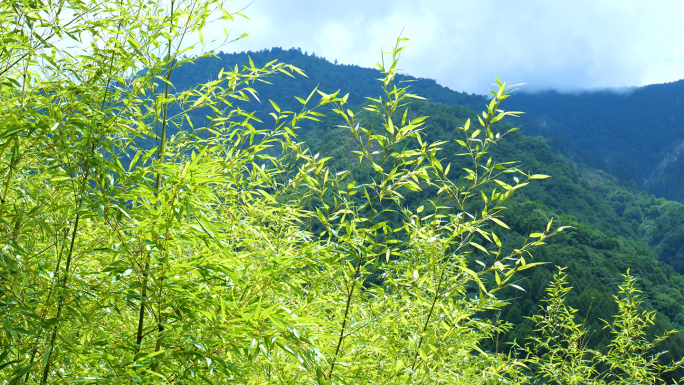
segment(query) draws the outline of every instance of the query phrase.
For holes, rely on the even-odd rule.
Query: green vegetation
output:
[[[621,184],[636,186],[660,197],[684,202],[684,159],[681,155],[684,148],[684,133],[681,128],[684,117],[681,96],[684,89],[684,80],[618,91],[611,90],[575,93],[560,93],[552,91],[529,94],[522,93],[512,102],[513,106],[527,112],[530,116],[528,126],[538,134],[550,138],[553,148],[566,154],[576,161],[608,172],[616,176]]]
[[[554,152],[561,153],[576,162],[606,171],[616,176],[621,184],[637,186],[657,196],[684,202],[684,158],[682,154],[684,137],[680,127],[684,118],[681,97],[684,81],[679,81],[619,91],[602,91],[575,93],[560,93],[552,91],[536,93],[519,93],[509,107],[526,112],[527,116],[515,122],[526,134],[543,136]],[[348,102],[353,105],[362,104],[367,96],[374,96],[378,93],[373,84],[380,75],[376,69],[334,64],[320,57],[293,49],[272,48],[264,51],[229,54],[219,53],[214,57],[203,58],[192,65],[179,68],[171,80],[181,90],[216,76],[221,69],[249,64],[249,58],[259,64],[278,59],[294,65],[306,72],[307,78],[278,77],[269,80],[273,85],[264,84],[255,86],[264,101],[268,99],[277,101],[281,107],[288,109],[298,108],[292,95],[305,95],[316,86],[325,91],[344,90],[350,94]],[[453,91],[437,84],[432,79],[416,79],[407,75],[402,75],[405,80],[412,80],[412,91],[432,101],[449,105],[459,105],[478,111],[486,101],[482,96]],[[258,116],[265,118],[269,105],[254,106]],[[194,119],[203,119],[205,114],[193,114]]]
[[[522,341],[536,329],[529,318],[535,314],[549,281],[553,279],[555,266],[569,267],[566,273],[575,290],[567,298],[568,304],[578,309],[582,318],[586,317],[587,346],[601,351],[610,344],[611,336],[601,320],[610,320],[618,309],[613,299],[625,273],[629,268],[644,290],[646,308],[658,311],[652,333],[663,333],[674,328],[683,328],[684,279],[670,266],[654,257],[654,248],[621,217],[622,211],[616,212],[611,201],[604,198],[603,190],[597,188],[594,179],[588,181],[574,164],[554,154],[544,141],[514,132],[490,150],[492,155],[520,160],[518,169],[543,173],[553,177],[526,186],[507,204],[508,210],[502,211],[502,218],[512,231],[499,234],[500,239],[509,245],[519,243],[532,233],[545,227],[549,220],[554,218],[556,223],[572,227],[560,235],[549,240],[547,245],[533,252],[535,262],[549,263],[519,274],[519,284],[525,291],[510,290],[504,293],[515,299],[497,315],[498,319],[515,325],[510,332],[498,336],[499,346],[504,347],[515,340]],[[467,167],[462,158],[454,155],[461,152],[457,140],[463,138],[458,128],[469,119],[477,120],[476,114],[467,108],[422,102],[413,102],[409,112],[421,116],[431,116],[424,130],[427,139],[445,139],[447,143],[440,144],[444,158],[442,162],[452,162],[452,170]],[[351,137],[341,128],[327,129],[336,125],[332,122],[326,122],[306,134],[306,143],[323,156],[330,156],[333,170],[351,170],[351,177],[361,181],[371,179],[367,165],[354,163],[358,160],[350,155]],[[431,199],[441,205],[448,205],[448,201],[441,200],[436,190],[426,188],[419,192],[407,192],[404,196],[408,208],[428,207]],[[662,344],[661,348],[668,351],[667,360],[684,356],[684,339],[678,333]],[[655,217],[652,223],[664,234],[669,222]],[[618,192],[627,193],[626,189],[615,184],[609,184]],[[680,203],[653,199],[677,207]],[[597,172],[584,168],[584,174]],[[486,262],[486,255],[475,258]],[[471,260],[471,268],[477,268],[477,264]]]
[[[589,333],[586,328],[586,317],[581,325],[575,321],[577,310],[565,304],[566,298],[571,289],[568,285],[567,276],[562,269],[554,276],[553,284],[547,289],[547,297],[542,301],[546,304],[540,309],[540,313],[531,318],[535,324],[538,335],[530,339],[534,342],[527,347],[529,361],[536,370],[537,377],[554,384],[600,384],[611,383],[616,384],[655,383],[666,372],[672,371],[674,367],[661,365],[659,361],[663,352],[645,357],[646,353],[655,349],[658,343],[666,339],[671,333],[658,336],[652,343],[647,339],[645,329],[654,324],[655,312],[640,311],[641,300],[639,296],[640,291],[635,288],[635,279],[627,273],[615,301],[620,311],[613,321],[603,321],[613,338],[606,353],[588,348]],[[625,357],[633,357],[626,361]]]
[[[637,235],[647,244],[660,261],[670,265],[680,274],[684,274],[684,260],[682,256],[684,249],[684,204],[649,195],[637,189],[630,189],[620,186],[617,179],[600,171],[588,169],[583,171],[584,176],[592,186],[614,209],[624,223],[628,224]]]
[[[342,90],[349,94],[347,102],[352,105],[359,105],[365,102],[367,97],[378,97],[380,93],[376,83],[383,74],[376,68],[366,68],[353,65],[335,64],[313,54],[302,53],[300,49],[289,49],[273,48],[255,52],[227,54],[222,52],[217,53],[216,56],[199,59],[192,65],[181,67],[172,77],[175,86],[181,90],[216,77],[222,68],[230,68],[248,65],[250,59],[256,63],[267,63],[274,60],[283,61],[296,66],[306,72],[306,77],[293,77],[281,76],[268,79],[269,84],[264,83],[255,86],[263,102],[261,106],[255,105],[251,106],[257,111],[266,112],[271,107],[264,102],[269,99],[277,101],[282,108],[298,110],[301,106],[292,96],[307,95],[315,86],[326,92]],[[433,101],[453,105],[462,105],[471,108],[480,109],[488,100],[485,96],[454,91],[440,85],[431,79],[416,78],[403,74],[397,74],[397,80],[411,81],[411,91]]]
[[[184,38],[198,32],[211,18],[233,19],[219,1],[173,0],[167,4],[108,1],[105,8],[94,2],[9,0],[0,4],[2,44],[0,48],[0,384],[123,383],[159,384],[230,383],[396,384],[417,383],[672,383],[681,377],[682,338],[671,330],[681,321],[684,278],[655,259],[623,215],[584,182],[571,164],[553,154],[542,141],[518,134],[507,122],[519,113],[501,111],[511,91],[499,81],[491,99],[464,94],[450,100],[481,100],[485,111],[415,100],[397,67],[404,39],[400,39],[379,65],[380,87],[364,106],[353,105],[347,94],[308,91],[286,105],[261,96],[261,114],[249,112],[260,81],[276,76],[297,76],[302,69],[279,62],[227,66],[205,83],[173,87],[174,74],[203,61],[202,57],[185,57]],[[535,315],[545,293],[548,306]],[[644,285],[644,299],[638,298],[638,284]],[[433,91],[448,96],[448,90],[433,86]],[[568,267],[554,276],[555,265]],[[63,48],[70,38],[75,48]]]

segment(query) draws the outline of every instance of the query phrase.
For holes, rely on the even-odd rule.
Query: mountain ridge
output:
[[[579,299],[589,295],[599,299],[610,310],[611,294],[616,288],[622,274],[631,267],[641,280],[648,299],[648,306],[659,311],[658,331],[684,326],[684,309],[676,304],[684,301],[684,277],[676,271],[684,273],[677,239],[684,239],[684,225],[673,222],[679,206],[643,193],[637,184],[627,185],[620,177],[604,173],[603,168],[583,164],[582,155],[588,151],[567,135],[548,126],[558,122],[552,119],[543,128],[534,112],[517,119],[506,119],[503,125],[523,127],[496,150],[499,155],[508,159],[521,161],[527,170],[549,174],[552,178],[532,184],[521,190],[520,198],[504,217],[515,232],[514,237],[524,237],[534,226],[543,225],[552,217],[576,229],[554,240],[539,252],[541,261],[568,266],[574,271],[570,280],[580,291],[570,301],[582,311],[589,311]],[[189,82],[218,72],[222,66],[246,64],[250,58],[261,65],[276,58],[299,67],[309,76],[303,86],[284,76],[268,80],[272,83],[255,87],[262,102],[259,106],[264,117],[271,108],[266,99],[274,99],[284,110],[300,105],[291,95],[308,95],[316,85],[327,93],[341,89],[342,94],[349,92],[351,101],[356,101],[358,106],[364,102],[361,93],[376,94],[378,89],[376,70],[356,66],[336,65],[318,57],[307,56],[296,50],[277,50],[232,55],[219,53],[217,58],[204,60],[195,65],[194,72],[180,71],[172,77],[177,87],[182,87],[183,79]],[[448,140],[444,154],[457,152],[453,147],[454,129],[468,118],[477,119],[476,111],[482,110],[487,97],[455,92],[432,81],[403,77],[411,81],[411,91],[432,101],[412,103],[411,112],[431,116],[424,131],[428,141]],[[304,128],[301,135],[312,151],[326,157],[331,156],[331,169],[350,170],[354,178],[365,178],[367,165],[354,163],[346,149],[344,129],[338,127],[334,116]],[[528,276],[530,292],[517,311],[512,308],[512,317],[521,322],[510,338],[524,336],[530,326],[516,315],[518,311],[528,317],[543,295],[543,287],[553,274],[550,268],[539,268]],[[525,94],[519,92],[506,101],[505,109],[526,110],[514,101]],[[600,330],[598,317],[611,318],[608,313],[596,311],[591,320],[594,330]],[[678,338],[669,349],[684,356],[684,339]],[[410,204],[417,207],[427,196],[407,193]],[[677,225],[669,238],[664,232],[668,224]],[[628,209],[624,199],[632,199],[635,203]]]
[[[554,90],[515,93],[508,103],[511,109],[524,111],[526,116],[514,123],[522,126],[526,134],[544,137],[553,149],[576,162],[606,171],[615,176],[624,184],[633,184],[650,193],[673,200],[684,201],[684,184],[675,181],[684,182],[684,161],[675,155],[679,152],[677,145],[684,142],[684,79],[671,82],[629,88],[628,92],[609,89],[562,92]],[[342,64],[336,64],[324,58],[304,53],[299,49],[272,48],[254,52],[228,53],[218,52],[215,57],[199,59],[194,65],[180,67],[173,72],[171,80],[179,88],[198,83],[217,75],[222,68],[247,65],[250,59],[261,65],[276,59],[301,68],[308,76],[295,79],[284,76],[264,80],[273,84],[257,83],[254,87],[263,103],[258,107],[256,116],[265,119],[270,106],[268,99],[275,101],[281,108],[294,111],[302,106],[292,96],[306,97],[315,87],[327,93],[338,91],[349,94],[350,105],[364,104],[366,97],[377,93],[374,84],[380,73],[378,69]],[[434,102],[450,105],[459,105],[478,111],[486,105],[489,96],[455,91],[438,83],[433,79],[417,78],[401,73],[399,81],[410,81],[412,92]],[[198,112],[195,117],[203,120],[203,114]]]
[[[548,136],[552,133],[559,135],[576,146],[576,150],[571,152],[574,161],[604,170],[618,177],[621,183],[631,183],[657,196],[680,201],[684,201],[684,185],[677,183],[681,178],[684,165],[677,156],[679,147],[684,141],[684,79],[672,82],[638,87],[627,93],[600,92],[562,93],[555,91],[532,93],[518,93],[511,103],[515,108],[525,111],[533,121],[540,125],[539,135]]]

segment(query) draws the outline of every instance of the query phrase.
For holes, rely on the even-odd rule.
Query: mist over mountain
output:
[[[510,105],[526,113],[539,127],[539,134],[549,138],[558,133],[567,143],[556,142],[556,149],[571,155],[574,161],[604,170],[614,175],[623,183],[639,187],[657,196],[680,201],[684,200],[684,159],[680,155],[684,147],[684,80],[633,88],[626,92],[615,92],[608,90],[567,93],[552,91],[533,93],[520,93],[511,98]],[[574,144],[570,149],[568,143]]]

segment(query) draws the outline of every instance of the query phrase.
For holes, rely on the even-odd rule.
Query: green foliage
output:
[[[541,307],[541,313],[531,317],[538,335],[530,337],[524,350],[528,352],[527,361],[539,380],[544,383],[559,384],[621,384],[664,383],[663,374],[674,371],[684,365],[682,360],[665,365],[659,363],[663,352],[656,352],[657,346],[671,335],[671,331],[649,340],[645,330],[654,324],[655,311],[647,312],[640,309],[642,302],[639,296],[640,291],[636,287],[636,279],[628,273],[624,277],[624,283],[620,286],[619,295],[614,297],[619,311],[612,322],[603,321],[613,337],[606,353],[587,348],[589,333],[586,327],[586,316],[581,324],[576,322],[577,310],[566,305],[566,297],[572,288],[568,286],[567,274],[560,268],[550,287],[546,289],[548,295],[543,301],[547,305]]]
[[[352,151],[359,164],[368,164],[371,177],[347,184],[343,181],[350,171],[331,172],[322,166],[331,159],[312,156],[300,147],[294,147],[307,166],[302,166],[308,191],[302,199],[316,198],[310,216],[314,214],[321,230],[322,243],[332,254],[331,260],[322,260],[312,267],[307,282],[317,282],[309,289],[315,298],[326,298],[326,304],[317,318],[325,319],[337,336],[328,347],[331,357],[320,363],[317,371],[325,381],[382,382],[481,382],[483,378],[520,377],[518,365],[500,354],[485,354],[478,346],[482,340],[506,327],[475,318],[475,314],[500,308],[507,303],[495,299],[494,293],[512,284],[514,274],[537,265],[525,261],[524,254],[554,234],[549,223],[545,231],[531,237],[518,249],[505,253],[499,237],[484,226],[490,224],[507,227],[498,217],[504,203],[517,189],[542,176],[523,174],[510,163],[499,163],[486,156],[490,148],[501,140],[505,134],[495,133],[493,124],[513,112],[497,112],[500,101],[509,96],[504,83],[479,120],[480,129],[472,128],[469,121],[459,128],[468,138],[459,143],[472,166],[463,185],[449,178],[451,164],[444,166],[437,157],[442,142],[428,143],[420,136],[425,117],[410,118],[404,100],[417,97],[392,83],[397,72],[398,55],[404,48],[397,45],[393,48],[391,65],[378,64],[383,73],[383,95],[364,107],[377,120],[359,120],[360,115],[344,107],[345,98],[323,94],[323,98],[335,98],[333,111],[343,119],[341,129],[345,129],[357,149]],[[439,189],[452,203],[451,207],[436,205],[426,213],[423,206],[413,211],[404,207],[404,193],[421,191],[422,187]],[[482,251],[495,257],[491,264],[474,271],[467,266],[467,255]],[[468,214],[469,201],[488,190],[489,197],[479,213]],[[524,176],[510,185],[501,179],[511,172]],[[389,214],[399,214],[403,219],[399,224],[386,220]],[[482,240],[494,246],[488,250]]]
[[[619,91],[611,90],[590,91],[577,93],[562,93],[551,91],[527,94],[523,93],[512,102],[514,106],[529,113],[530,118],[526,123],[527,128],[536,135],[542,135],[549,140],[551,147],[579,163],[606,171],[617,177],[621,184],[641,188],[657,196],[681,202],[684,198],[683,184],[684,164],[681,155],[684,137],[681,127],[684,111],[679,96],[684,88],[684,81],[680,80],[675,82],[656,84]]]
[[[544,142],[515,132],[490,149],[493,155],[521,160],[519,168],[554,176],[526,186],[512,199],[507,202],[502,219],[513,231],[496,233],[504,244],[515,244],[546,225],[550,218],[573,228],[554,238],[533,253],[535,262],[549,262],[534,269],[525,271],[517,276],[517,282],[525,291],[507,289],[501,295],[512,304],[491,315],[491,319],[514,324],[508,332],[497,333],[492,340],[483,342],[482,348],[492,351],[509,351],[509,343],[523,340],[532,333],[534,326],[526,317],[534,316],[535,306],[544,298],[544,287],[554,274],[553,265],[567,266],[569,279],[575,289],[567,299],[568,303],[588,315],[586,325],[589,335],[586,340],[587,348],[604,351],[611,341],[610,331],[604,329],[601,319],[610,319],[618,310],[612,298],[622,280],[621,276],[628,269],[644,283],[645,308],[658,311],[654,327],[647,330],[650,337],[682,326],[679,321],[684,315],[679,304],[684,300],[684,279],[669,266],[656,260],[645,242],[615,211],[610,201],[606,201],[602,192],[593,188],[595,184],[584,177],[582,169],[554,154]],[[339,120],[330,119],[305,135],[306,143],[325,157],[333,157],[329,160],[332,170],[350,170],[349,178],[359,181],[371,181],[372,177],[367,168],[349,153],[353,144],[352,137],[343,129],[334,127],[340,124]],[[417,101],[411,104],[408,116],[430,116],[423,131],[426,137],[435,140],[462,139],[461,131],[456,129],[470,119],[477,119],[475,112],[459,106],[448,106]],[[427,187],[420,191],[403,193],[405,205],[415,212],[420,206],[431,207],[430,199],[438,205],[447,206],[452,204],[434,189]],[[466,158],[452,155],[460,152],[458,143],[451,140],[440,145],[444,164],[451,163],[450,175],[464,176],[465,172],[458,174],[460,167],[467,167]],[[660,343],[661,348],[667,351],[662,361],[677,360],[684,355],[684,339],[680,333]],[[474,259],[485,261],[488,255],[479,255]],[[682,371],[671,374],[671,378],[680,378]],[[471,259],[470,268],[479,268],[478,264]]]
[[[568,299],[568,303],[586,313],[593,302],[587,325],[591,332],[587,346],[596,349],[606,348],[611,334],[602,328],[600,318],[609,319],[617,310],[611,298],[622,279],[621,275],[628,269],[644,283],[646,306],[659,312],[653,330],[660,333],[682,325],[679,320],[684,318],[680,304],[684,299],[684,279],[669,266],[655,259],[648,244],[625,222],[600,190],[592,188],[595,184],[583,176],[575,165],[556,155],[541,141],[515,132],[490,149],[493,155],[521,160],[519,168],[554,176],[526,186],[508,203],[501,219],[511,228],[512,232],[497,233],[504,244],[515,244],[544,226],[554,217],[560,224],[574,227],[534,252],[535,261],[550,263],[520,274],[518,284],[527,291],[508,290],[504,295],[516,298],[510,307],[502,309],[499,319],[516,324],[511,331],[497,336],[500,348],[516,339],[521,340],[531,333],[532,325],[522,317],[532,316],[536,305],[544,296],[543,288],[553,275],[553,265],[566,266],[575,291]],[[449,141],[440,145],[443,155],[442,164],[451,163],[451,174],[460,178],[466,176],[459,169],[467,166],[466,158],[453,155],[460,152],[460,146],[455,140],[463,137],[457,127],[461,126],[469,119],[477,119],[474,112],[463,107],[421,102],[412,102],[408,116],[430,115],[423,132],[428,139]],[[343,128],[333,128],[341,122],[330,119],[304,136],[314,152],[319,152],[325,157],[331,157],[330,164],[333,170],[350,170],[350,177],[358,181],[368,181],[372,179],[368,169],[349,154],[353,142],[351,136]],[[414,211],[420,206],[431,207],[430,199],[438,205],[447,206],[452,204],[434,189],[427,187],[420,191],[403,193],[405,205]],[[684,356],[684,339],[678,333],[663,343],[668,353],[667,359],[677,359]],[[667,234],[664,230],[669,222],[664,222],[654,233]],[[492,350],[496,350],[496,342],[485,344]],[[482,255],[475,259],[484,260],[488,256]],[[471,268],[479,266],[471,260]]]
[[[499,327],[473,316],[505,305],[492,294],[509,285],[514,274],[531,267],[521,255],[554,234],[549,228],[510,253],[502,253],[502,242],[486,227],[490,222],[505,226],[497,217],[511,194],[534,176],[522,174],[508,163],[481,162],[490,146],[502,139],[491,126],[509,113],[495,112],[507,94],[505,83],[480,119],[481,129],[471,130],[462,145],[472,163],[468,186],[453,183],[436,156],[439,144],[421,140],[422,118],[399,117],[408,89],[394,87],[400,46],[394,48],[390,66],[379,65],[384,77],[384,95],[368,107],[380,120],[377,126],[358,125],[343,96],[323,94],[312,107],[313,91],[296,114],[274,104],[272,129],[255,128],[253,116],[232,103],[256,97],[252,82],[277,73],[301,72],[295,67],[274,62],[221,72],[215,80],[175,93],[170,73],[197,58],[182,58],[181,37],[199,31],[215,9],[225,18],[233,18],[217,4],[190,0],[161,5],[112,3],[106,9],[83,3],[43,4],[44,9],[32,14],[28,2],[3,2],[6,17],[5,36],[16,26],[24,38],[3,52],[3,126],[2,275],[2,379],[4,383],[139,383],[384,382],[481,381],[488,378],[521,376],[514,358],[481,352],[477,344]],[[302,120],[318,120],[317,108],[332,104],[354,134],[359,157],[375,171],[370,183],[342,186],[345,173],[331,174],[323,159],[311,155],[293,134]],[[403,208],[401,190],[420,190],[420,184],[442,189],[457,202],[455,212],[438,207],[429,215],[414,214]],[[495,246],[496,262],[477,272],[467,267],[466,256],[474,250],[486,250],[479,237]],[[475,216],[464,211],[470,199],[487,187],[492,198]],[[214,111],[208,125],[195,127],[189,115],[204,107]],[[55,45],[56,35],[74,38],[76,54]],[[405,218],[401,226],[392,227],[381,217],[392,210]],[[520,173],[525,179],[510,185],[499,178],[506,173]],[[77,16],[61,23],[61,7],[73,8]],[[35,22],[48,26],[47,34],[36,40]],[[312,219],[325,229],[325,235],[310,234]],[[89,32],[90,45],[81,49],[81,33]],[[415,150],[400,147],[412,139],[420,144]],[[316,208],[303,205],[310,198],[319,199]],[[365,197],[361,205],[348,198],[355,194]],[[382,279],[375,285],[367,279],[378,274]]]
[[[193,65],[181,67],[172,76],[171,80],[178,89],[189,88],[208,79],[215,78],[222,68],[232,68],[238,66],[249,65],[251,59],[255,64],[265,64],[274,60],[283,61],[301,68],[308,76],[295,78],[286,76],[266,78],[267,82],[254,85],[262,100],[275,100],[281,108],[288,110],[298,109],[300,105],[294,97],[298,95],[307,95],[315,86],[326,92],[342,89],[349,94],[347,103],[354,106],[365,103],[367,97],[376,97],[380,95],[376,82],[383,75],[378,68],[366,68],[353,65],[334,64],[323,58],[295,49],[272,48],[254,52],[228,53],[219,52],[215,56],[198,59]],[[412,91],[432,101],[453,105],[462,105],[479,110],[487,100],[485,96],[453,91],[436,83],[434,80],[417,78],[404,74],[397,74],[398,80],[411,82]],[[265,117],[270,108],[268,102],[258,106],[253,106],[258,116]]]
[[[555,275],[551,286],[546,289],[547,297],[542,301],[547,304],[541,307],[542,313],[531,317],[539,335],[528,337],[531,342],[527,346],[528,355],[527,360],[537,373],[537,377],[555,384],[599,383],[593,380],[600,374],[595,368],[600,352],[586,348],[589,336],[584,324],[577,324],[576,319],[577,309],[567,306],[565,300],[568,293],[571,289],[567,282],[567,276],[562,269]]]
[[[168,82],[172,70],[195,59],[183,57],[182,37],[199,31],[210,17],[233,18],[217,2],[173,1],[168,4],[109,2],[107,8],[79,1],[45,2],[9,1],[1,3],[3,36],[7,42],[0,53],[2,68],[2,186],[1,317],[3,321],[1,376],[3,383],[59,383],[188,382],[211,376],[228,381],[255,367],[255,351],[288,346],[295,338],[282,320],[292,317],[285,307],[292,297],[283,279],[302,248],[291,249],[304,238],[296,225],[298,212],[278,203],[266,192],[282,170],[264,164],[274,160],[262,152],[289,132],[282,124],[273,130],[254,130],[249,114],[231,107],[231,99],[246,100],[255,92],[248,86],[260,77],[299,69],[276,63],[221,73],[216,80],[173,94]],[[206,106],[218,112],[209,126],[194,130],[186,114]],[[151,150],[137,147],[138,140],[157,142]],[[261,301],[262,290],[283,301]],[[67,36],[77,47],[60,48]],[[209,132],[208,139],[199,139],[198,132]],[[169,114],[172,104],[182,112]],[[170,125],[180,134],[169,136]],[[305,111],[291,121],[309,116]]]
[[[674,201],[670,201],[650,195],[638,190],[628,189],[619,185],[613,176],[603,174],[598,171],[589,169],[584,171],[585,178],[592,184],[594,188],[614,209],[624,222],[630,224],[633,230],[651,249],[658,259],[673,267],[679,274],[684,273],[684,213],[684,204]]]
[[[519,383],[527,380],[524,362],[512,352],[486,346],[514,326],[491,315],[505,311],[510,290],[522,290],[517,279],[542,267],[528,260],[532,250],[558,239],[572,238],[575,230],[556,226],[546,210],[536,217],[535,229],[520,237],[511,227],[505,210],[531,181],[548,177],[523,171],[518,163],[499,160],[510,155],[496,152],[516,135],[501,120],[518,114],[500,110],[511,91],[501,81],[481,115],[461,107],[462,117],[447,139],[435,137],[426,117],[409,108],[408,99],[417,99],[397,77],[402,38],[379,66],[383,91],[361,108],[349,105],[347,94],[314,92],[299,98],[297,110],[271,100],[267,124],[243,107],[258,96],[254,84],[277,74],[294,76],[300,68],[274,61],[220,70],[213,81],[175,89],[172,73],[206,56],[185,58],[184,37],[197,33],[213,18],[228,20],[241,15],[227,12],[220,1],[174,0],[166,4],[115,1],[102,4],[72,0],[45,2],[14,0],[1,3],[3,45],[0,50],[0,179],[2,183],[0,210],[0,349],[1,384],[96,383],[250,383]],[[295,133],[306,123],[325,120],[322,111],[335,113],[347,152],[355,159],[334,159],[311,152]],[[621,244],[597,231],[576,226],[595,248],[612,249]],[[651,345],[633,345],[618,339],[613,349],[642,349]],[[626,305],[624,326],[634,329],[630,307]],[[194,119],[199,111],[211,111],[207,119]],[[442,155],[453,148],[458,156]],[[63,48],[66,39],[75,47]]]

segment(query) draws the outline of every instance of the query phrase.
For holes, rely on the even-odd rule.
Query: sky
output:
[[[250,36],[220,48],[225,52],[237,52],[276,47],[288,48],[295,47],[340,63],[372,67],[379,60],[381,50],[390,48],[400,33],[410,39],[399,63],[404,72],[419,77],[436,79],[438,83],[458,91],[485,94],[496,76],[510,83],[525,83],[520,90],[533,91],[552,89],[566,91],[637,86],[674,81],[684,78],[684,0],[637,1],[631,0],[610,1],[486,0],[343,0],[253,0],[233,0],[226,5],[236,10],[246,7],[243,12],[250,20],[215,23],[204,33],[205,39],[212,36],[223,38],[223,28],[229,29],[234,37],[246,31]]]

